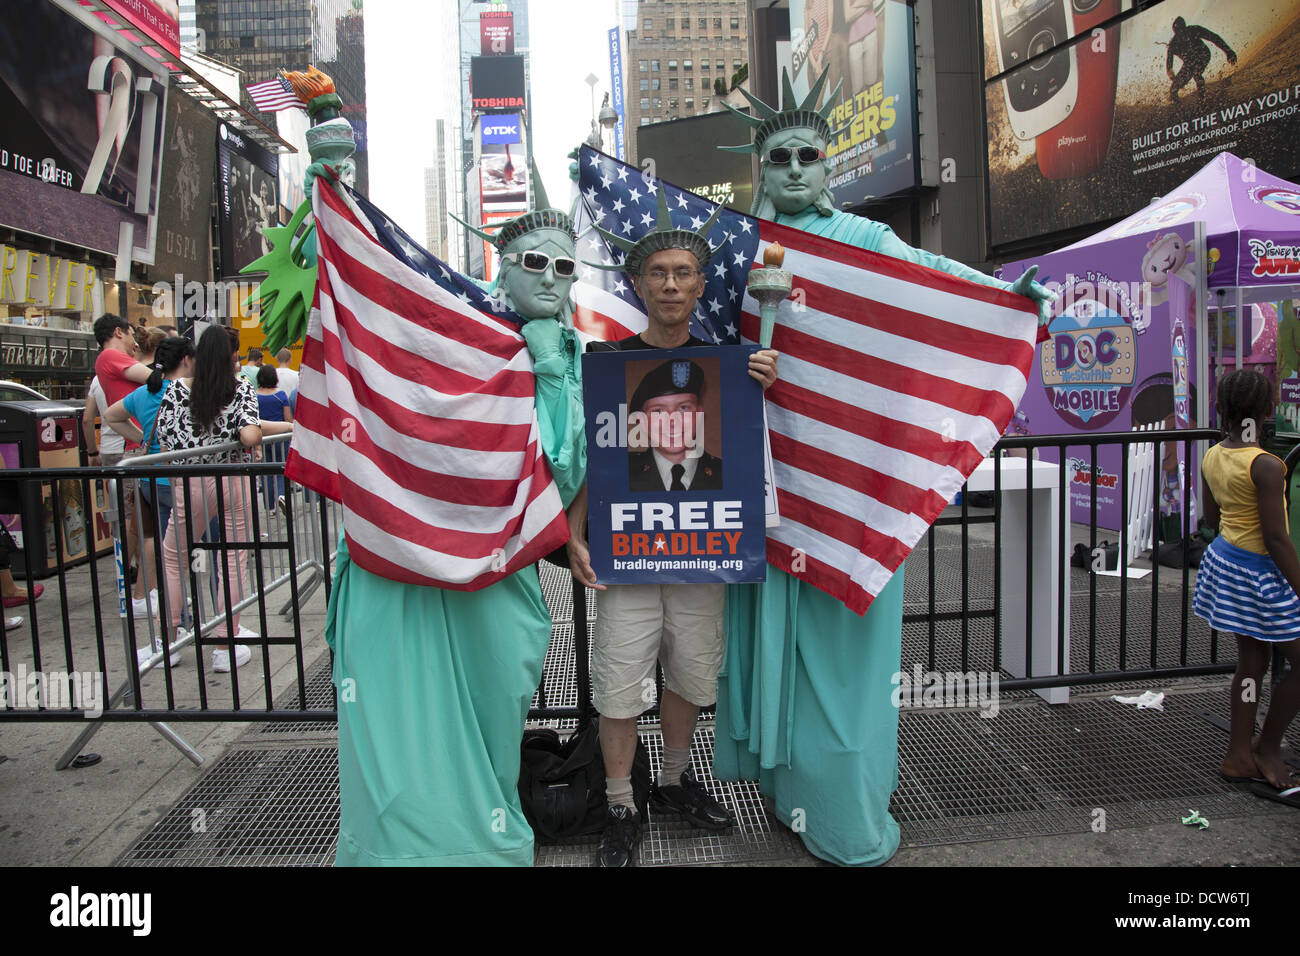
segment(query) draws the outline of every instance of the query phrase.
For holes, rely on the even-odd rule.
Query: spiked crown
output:
[[[831,129],[829,114],[838,100],[842,81],[826,99],[826,105],[819,109],[816,105],[827,79],[829,66],[818,78],[802,102],[796,98],[788,70],[782,69],[782,104],[780,110],[768,105],[742,88],[738,88],[753,108],[753,114],[744,113],[726,104],[727,108],[740,117],[755,130],[753,145],[725,146],[720,148],[728,151],[761,153],[764,141],[772,135],[784,129],[803,128],[813,129],[827,144],[843,129]]]
[[[453,214],[449,214],[473,233],[493,245],[499,253],[504,251],[509,245],[529,232],[544,229],[552,229],[564,232],[576,239],[576,232],[572,215],[551,207],[540,176],[530,156],[529,167],[533,181],[534,199],[534,209],[506,222],[493,235],[484,229],[471,225]]]
[[[611,265],[589,262],[585,264],[604,270],[623,270],[630,276],[639,276],[646,260],[655,253],[670,249],[683,249],[694,254],[702,270],[726,239],[715,248],[710,245],[707,236],[723,208],[720,204],[699,231],[673,226],[665,192],[661,184],[658,188],[658,206],[655,227],[636,241],[624,238],[593,224],[593,228],[609,243],[626,253],[623,262]]]

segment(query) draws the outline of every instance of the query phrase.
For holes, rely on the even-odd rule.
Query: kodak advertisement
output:
[[[1130,0],[983,0],[991,238],[994,246],[1127,215],[1167,192],[1222,151],[1251,159],[1254,165],[1285,177],[1300,169],[1300,0],[1164,0],[1134,12]]]
[[[763,457],[763,402],[761,388],[748,374],[748,358],[757,347],[727,346],[593,352],[582,357],[588,450],[588,532],[592,566],[600,583],[749,582],[766,580]]]

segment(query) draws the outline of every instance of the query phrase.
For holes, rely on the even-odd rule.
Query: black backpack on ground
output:
[[[561,740],[559,733],[551,728],[525,730],[521,748],[519,794],[523,810],[539,842],[552,842],[599,832],[604,828],[607,812],[604,769],[599,744],[598,717],[582,722],[568,740]],[[635,806],[642,819],[646,818],[650,778],[650,762],[647,748],[639,735],[631,775]]]

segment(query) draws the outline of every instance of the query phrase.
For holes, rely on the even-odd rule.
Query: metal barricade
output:
[[[128,586],[117,630],[111,610],[114,576],[99,559],[70,570],[62,559],[63,514],[51,523],[55,535],[57,608],[28,599],[30,648],[0,633],[0,664],[5,680],[0,720],[92,720],[56,764],[66,767],[105,721],[147,721],[196,764],[202,760],[164,721],[333,720],[335,709],[310,706],[304,693],[307,644],[322,643],[324,610],[341,521],[338,505],[284,480],[282,460],[213,465],[183,463],[196,457],[237,450],[238,443],[129,459],[108,468],[9,470],[3,482],[19,496],[58,487],[60,482],[80,482],[87,496],[92,482],[106,479],[110,506],[104,514],[118,540],[125,542],[122,518],[130,505],[161,532],[153,549],[143,520],[136,522],[135,543],[146,596],[144,614],[138,614]],[[253,648],[253,661],[213,677],[206,653],[222,648],[233,660],[237,643]],[[62,670],[52,671],[48,643],[42,648],[42,624],[48,630],[55,613],[62,632]],[[161,488],[173,490],[173,514],[190,516],[184,523],[168,517]],[[285,448],[289,435],[265,438],[263,448]],[[304,633],[303,612],[308,609],[322,620]],[[274,698],[296,684],[296,698],[278,706]],[[173,636],[169,653],[162,652],[162,634]],[[85,538],[91,540],[91,517],[87,508]],[[169,549],[176,559],[168,565],[163,552]]]
[[[1222,436],[1211,428],[1004,438],[963,488],[960,503],[944,510],[899,571],[905,574],[902,673],[907,680],[918,667],[927,674],[997,676],[1001,690],[1033,690],[1054,704],[1067,701],[1069,688],[1106,683],[1172,679],[1233,672],[1236,647],[1190,612],[1195,572],[1190,561],[1197,529],[1191,510],[1200,490],[1191,486],[1192,462],[1199,463],[1207,444]],[[1184,462],[1177,539],[1171,539],[1181,568],[1163,567],[1153,552],[1150,571],[1140,582],[1129,566],[1132,497],[1128,464],[1131,447],[1149,444],[1157,464],[1167,448],[1181,448]],[[571,719],[591,710],[588,659],[590,636],[583,587],[573,583],[574,662],[570,665],[578,686],[578,707],[551,705],[542,687],[528,717],[534,720]],[[1097,473],[1099,452],[1106,447],[1118,448],[1121,464],[1114,481],[1119,514],[1113,534],[1099,524],[1098,482],[1089,480],[1083,521],[1073,521],[1070,485],[1085,483],[1067,461],[1067,450],[1082,454],[1089,478]],[[1112,577],[1100,577],[1092,570],[1107,557],[1100,545],[1103,534],[1115,541],[1119,564]],[[1152,481],[1148,506],[1153,520],[1161,514],[1160,481]],[[975,487],[991,495],[991,508],[972,506],[970,492]],[[1070,567],[1075,543],[1085,543],[1086,567]],[[1023,452],[1024,458],[1003,457],[1008,453]]]
[[[1175,523],[1182,567],[1164,567],[1156,560],[1141,581],[1128,567],[1130,511],[1140,500],[1129,492],[1128,460],[1132,446],[1152,442],[1157,463],[1167,447],[1181,448],[1185,463],[1199,462],[1205,444],[1219,437],[1212,429],[1005,438],[971,478],[959,505],[945,509],[905,563],[903,666],[1000,674],[1002,689],[1033,689],[1053,701],[1057,689],[1108,682],[1171,678],[1232,672],[1236,649],[1191,614],[1194,491],[1190,466],[1182,470],[1181,511]],[[101,592],[113,586],[97,560],[76,570],[75,581],[92,595],[76,604],[72,575],[60,559],[56,567],[59,607],[42,611],[47,626],[57,612],[64,664],[93,661],[94,683],[106,706],[60,762],[71,759],[102,721],[153,721],[178,746],[184,745],[164,721],[334,720],[335,708],[309,707],[304,691],[303,610],[310,602],[323,615],[341,521],[339,506],[292,484],[280,487],[258,480],[283,477],[283,465],[274,461],[226,465],[174,464],[196,451],[134,459],[110,469],[10,470],[0,483],[76,481],[117,478],[111,495],[120,514],[126,503],[122,479],[132,478],[149,490],[142,508],[158,510],[156,478],[174,480],[191,516],[200,500],[195,479],[213,481],[211,516],[222,521],[204,537],[202,520],[188,530],[167,522],[186,567],[173,588],[193,629],[173,646],[184,658],[174,667],[160,649],[136,661],[137,647],[150,647],[157,626],[150,615],[139,621],[128,600],[121,626],[121,652],[112,653],[105,641],[113,616],[102,611]],[[543,686],[530,719],[571,719],[590,710],[586,589],[573,586],[574,657],[564,662],[579,686],[577,707],[548,699]],[[1092,573],[1103,559],[1096,475],[1100,452],[1115,447],[1122,463],[1114,480],[1118,514],[1114,536],[1120,564],[1112,578]],[[255,648],[254,664],[230,671],[230,702],[211,695],[201,652],[239,642]],[[0,720],[66,720],[87,717],[87,708],[43,700],[27,708],[6,697]],[[0,664],[8,675],[19,662],[41,672],[48,656],[31,600],[30,651],[16,656],[12,642],[0,634]],[[288,648],[299,693],[288,706],[276,706],[269,657]],[[232,538],[222,530],[231,501],[248,503],[247,538]],[[235,612],[256,613],[256,637],[231,639]],[[1071,514],[1069,488],[1087,483],[1082,514]],[[231,572],[239,549],[251,556],[246,575],[236,584]],[[164,586],[158,602],[165,621],[177,616]],[[1161,514],[1160,481],[1150,484],[1152,517]],[[153,554],[154,581],[167,579],[160,548]],[[1070,567],[1075,543],[1084,544],[1085,568]],[[969,492],[984,489],[992,507],[973,505]],[[254,693],[241,692],[256,676],[262,678]],[[62,533],[62,515],[52,523],[56,540]],[[1026,458],[1002,457],[1010,450],[1024,450]],[[185,664],[193,664],[197,679],[185,677]]]

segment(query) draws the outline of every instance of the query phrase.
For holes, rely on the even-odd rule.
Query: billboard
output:
[[[778,47],[778,66],[790,70],[796,96],[802,101],[824,69],[829,70],[824,96],[828,96],[842,83],[829,123],[837,132],[827,150],[832,169],[828,182],[838,207],[855,206],[872,197],[886,196],[915,186],[920,182],[917,136],[913,13],[906,0],[882,0],[845,9],[846,5],[818,0],[790,0],[790,45]]]
[[[467,222],[476,226],[482,223],[484,214],[480,178],[480,164],[476,162],[466,172],[465,192],[466,202]],[[485,270],[485,242],[467,230],[462,231],[466,239],[466,271],[469,276],[483,278]]]
[[[1084,4],[1059,0],[984,0],[985,71],[996,71],[985,86],[987,124],[991,239],[994,246],[1129,214],[1177,185],[1222,150],[1251,159],[1256,166],[1287,176],[1300,168],[1300,0],[1260,4],[1251,0],[1165,0],[1121,19],[1130,0],[1092,0]],[[1073,42],[1047,44],[1045,37],[1072,36]]]
[[[613,27],[608,32],[612,101],[611,105],[619,117],[614,132],[615,157],[621,160],[625,159],[625,116],[623,82],[623,69],[620,27]]]
[[[175,57],[180,57],[179,21],[179,0],[105,0],[106,5],[143,32]]]
[[[638,150],[642,160],[654,159],[654,175],[680,187],[745,214],[749,214],[753,193],[752,164],[749,154],[726,152],[717,147],[742,143],[750,137],[750,128],[744,120],[728,111],[643,126],[638,129]]]
[[[158,219],[158,229],[153,276],[166,282],[179,273],[189,280],[207,281],[210,273],[209,223],[218,121],[187,95],[173,91],[168,104]]]
[[[480,13],[480,30],[481,52],[483,56],[510,55],[514,53],[514,35],[513,12],[508,10],[488,10]]]
[[[278,156],[279,216],[281,224],[286,224],[300,205],[306,200],[304,181],[306,169],[311,161],[306,139],[306,132],[311,126],[310,118],[301,109],[280,110],[276,115],[276,126],[279,136],[298,150],[294,153],[283,153]],[[357,119],[347,117],[354,128],[354,137],[361,140],[356,128],[358,121],[364,129],[364,117]]]
[[[523,149],[517,146],[513,152],[510,145],[489,145],[482,145],[479,161],[480,179],[479,184],[483,214],[505,210],[523,210],[527,209],[528,183],[528,170]]]
[[[218,128],[217,151],[222,270],[223,276],[236,276],[242,267],[270,251],[270,244],[260,230],[277,225],[278,158],[256,143],[246,139],[235,129],[222,122]]]
[[[501,55],[503,56],[471,57],[470,86],[473,110],[504,110],[525,108],[525,84],[524,57],[515,55]]]
[[[167,75],[160,65],[147,65],[139,53],[107,31],[98,31],[44,0],[25,4],[5,4],[0,10],[0,224],[116,256],[123,224],[133,227],[133,259],[152,263],[158,176],[161,159]]]
[[[480,142],[482,146],[516,144],[522,143],[520,114],[492,114],[482,118]]]

